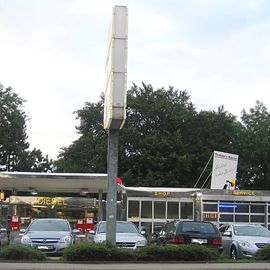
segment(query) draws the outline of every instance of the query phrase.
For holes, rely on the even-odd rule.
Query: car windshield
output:
[[[67,221],[63,220],[43,220],[39,219],[41,220],[36,220],[30,225],[29,230],[30,231],[70,231]]]
[[[267,228],[260,226],[248,226],[250,225],[244,226],[239,226],[235,225],[234,227],[234,231],[235,235],[244,236],[253,236],[266,237],[270,237],[270,232]]]
[[[116,225],[116,232],[119,233],[138,233],[138,231],[135,225],[131,223],[119,222],[117,222]],[[98,233],[106,233],[106,223],[100,223],[98,230]]]
[[[210,223],[202,222],[183,222],[182,225],[182,232],[185,233],[189,233],[187,232],[193,233],[210,234],[215,234],[216,232],[215,228],[213,227],[215,226]]]

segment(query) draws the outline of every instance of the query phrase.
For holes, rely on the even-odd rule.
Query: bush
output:
[[[41,261],[45,260],[46,256],[45,254],[38,250],[28,247],[23,246],[19,244],[15,245],[11,245],[7,246],[1,248],[0,253],[0,259],[5,260],[11,260],[30,261]]]
[[[258,250],[255,256],[255,259],[260,260],[270,260],[270,245],[266,245],[265,247]]]
[[[144,261],[206,261],[215,260],[219,257],[219,253],[215,250],[204,246],[198,245],[166,245],[164,246],[148,246],[141,249],[137,250],[137,260]]]
[[[64,251],[63,257],[65,261],[206,261],[215,260],[219,257],[219,253],[215,250],[204,246],[196,245],[177,245],[155,246],[149,246],[135,250],[124,248],[118,248],[115,246],[102,244],[90,243],[80,243],[72,246],[68,248]]]
[[[63,257],[65,261],[128,261],[136,259],[133,250],[118,248],[116,246],[103,244],[93,243],[78,243],[80,244],[76,244],[69,247],[64,250]]]

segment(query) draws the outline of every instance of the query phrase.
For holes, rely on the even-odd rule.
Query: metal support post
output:
[[[116,244],[116,226],[117,204],[117,181],[116,183],[118,164],[118,154],[119,134],[119,130],[113,130],[109,129],[108,140],[108,152],[107,161],[108,183],[107,197],[106,212],[106,241],[112,244]]]
[[[98,221],[102,221],[103,219],[103,204],[102,199],[103,191],[101,190],[97,191],[99,192],[98,195],[99,195],[98,198],[99,198],[98,201],[99,201],[98,208]]]

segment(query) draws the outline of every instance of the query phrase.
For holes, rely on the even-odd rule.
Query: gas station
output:
[[[95,221],[99,220],[103,220],[104,214],[104,203],[106,203],[107,183],[107,174],[84,174],[62,173],[45,173],[11,172],[0,172],[0,186],[2,197],[0,204],[1,216],[1,223],[12,231],[21,229],[19,227],[26,227],[33,218],[44,217],[59,217],[68,219],[74,227],[84,231],[93,229]]]

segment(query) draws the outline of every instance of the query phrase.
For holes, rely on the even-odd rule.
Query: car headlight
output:
[[[243,240],[239,240],[241,241],[238,241],[240,246],[246,248],[250,248],[253,246],[248,242]]]
[[[145,240],[141,240],[136,242],[136,246],[137,246],[141,247],[146,245],[147,243],[147,241]]]
[[[60,238],[59,242],[62,243],[70,243],[71,241],[71,236],[67,235],[68,236],[65,236],[61,238]]]
[[[31,244],[32,241],[31,240],[29,236],[25,235],[23,235],[21,239],[21,244]]]

